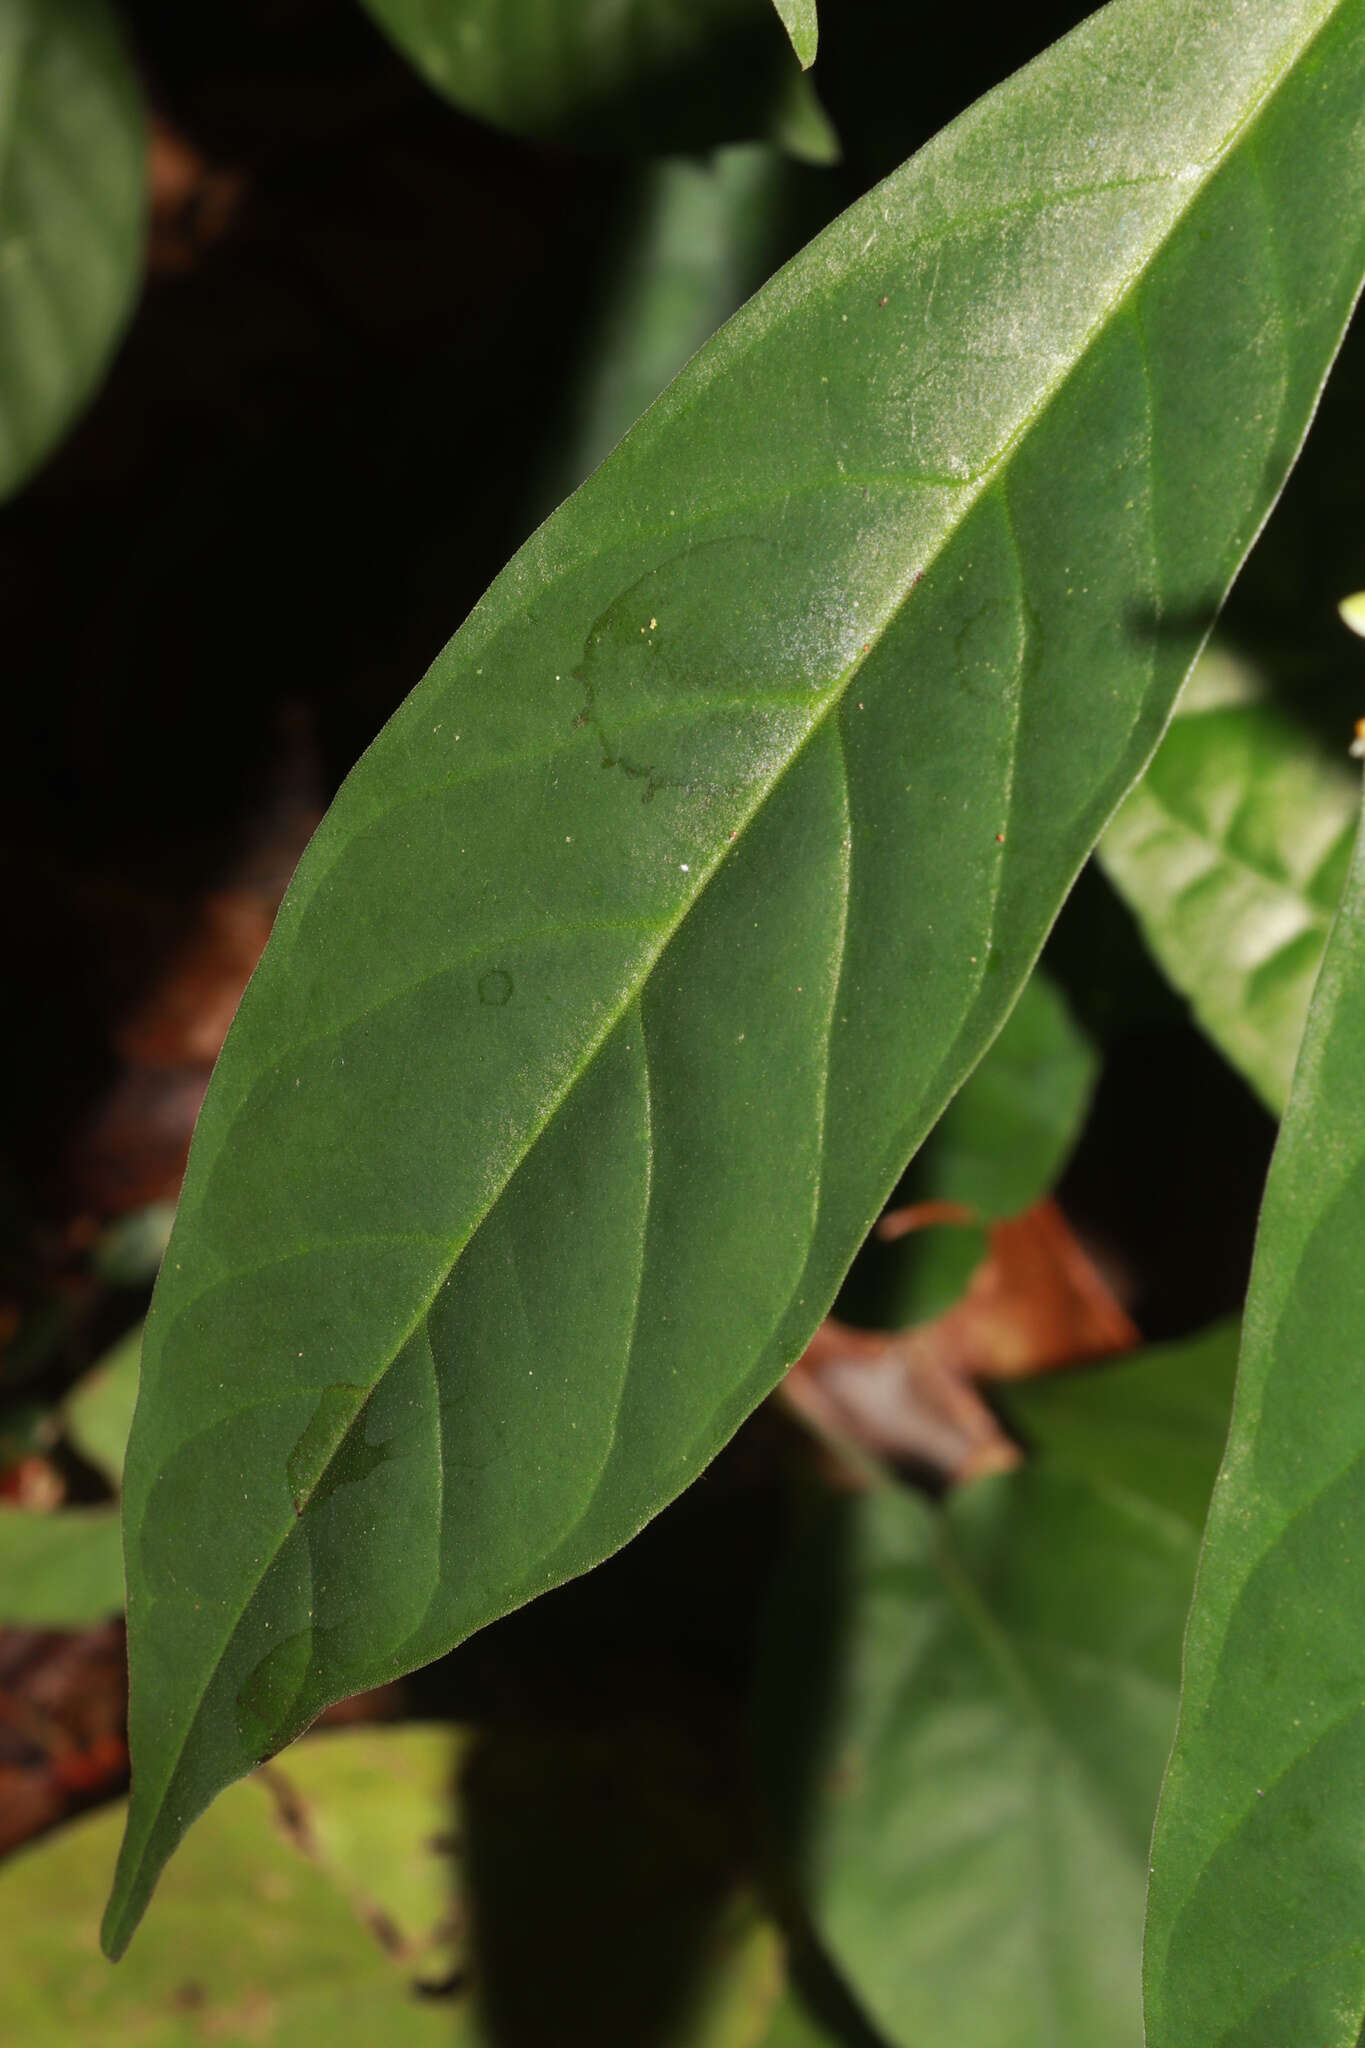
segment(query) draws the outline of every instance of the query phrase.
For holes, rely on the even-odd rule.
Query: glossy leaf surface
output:
[[[1365,0],[1270,0],[1233,18],[1215,1],[1121,0],[986,100],[817,239],[703,350],[589,482],[525,546],[349,779],[302,862],[209,1090],[144,1345],[142,1390],[125,1479],[136,1793],[106,1938],[122,1947],[173,1844],[218,1788],[296,1735],[327,1701],[425,1661],[486,1621],[604,1557],[690,1481],[803,1347],[907,1159],[1001,1025],[1080,862],[1156,741],[1207,620],[1295,450],[1365,268]]]
[[[1358,778],[1351,773],[1344,739],[1336,761],[1273,702],[1200,700],[1178,714],[1149,768],[1102,838],[1099,851],[1106,872],[1136,912],[1151,949],[1174,985],[1187,996],[1201,1025],[1276,1115],[1282,1112],[1329,926],[1338,901],[1353,839]],[[1224,655],[1209,680],[1233,669]]]
[[[1316,991],[1262,1211],[1228,1453],[1214,1497],[1188,1636],[1180,1725],[1153,1849],[1147,1961],[1150,2048],[1280,2048],[1291,2041],[1354,2048],[1365,2016],[1365,1884],[1359,1848],[1365,1820],[1365,1666],[1360,1620],[1365,1553],[1365,1501],[1359,1480],[1365,1440],[1365,1108],[1361,1051],[1365,1038],[1365,854],[1359,846]]]
[[[941,1512],[907,1490],[888,1487],[832,1509],[782,1576],[764,1657],[759,1724],[760,1753],[777,1758],[770,1808],[820,1937],[876,2026],[896,2045],[951,2041],[955,2048],[1137,2048],[1141,2041],[1140,1948],[1148,1837],[1176,1710],[1181,1637],[1207,1495],[1226,1423],[1235,1335],[1228,1332],[1065,1378],[1068,1425],[1056,1429],[1064,1455],[1052,1456],[1053,1417],[1037,1415],[1038,1459],[1023,1471],[963,1488]],[[1175,1505],[1164,1477],[1171,1462],[1205,1480]],[[1140,1452],[1128,1434],[1129,1404],[1145,1417]]]
[[[816,0],[774,0],[778,14],[789,35],[793,48],[803,68],[809,67],[815,60],[818,42],[818,21]]]
[[[622,148],[658,154],[762,137],[779,128],[799,79],[793,54],[770,0],[626,0],[608,7],[585,6],[582,0],[364,0],[365,6],[431,85],[468,113],[517,133],[598,151]]]
[[[0,7],[0,449],[0,500],[17,488],[50,450],[88,398],[127,318],[139,274],[144,196],[144,131],[137,85],[106,0],[4,0]]]

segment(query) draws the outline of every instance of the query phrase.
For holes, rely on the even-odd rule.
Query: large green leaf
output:
[[[0,0],[0,499],[12,492],[46,455],[88,397],[127,318],[139,272],[144,196],[144,133],[138,88],[105,0]]]
[[[1140,2048],[1140,1932],[1151,1821],[1175,1717],[1181,1637],[1205,1506],[1226,1424],[1236,1333],[1224,1329],[1201,1341],[1066,1378],[1068,1421],[1056,1430],[1063,1454],[1050,1454],[1055,1418],[1037,1416],[1038,1464],[961,1490],[941,1512],[905,1489],[887,1487],[819,1518],[779,1580],[763,1661],[757,1724],[774,1822],[821,1938],[876,2025],[896,2044],[950,2043],[959,2048]],[[1170,1463],[1204,1479],[1172,1499],[1164,1478]],[[1140,1446],[1128,1432],[1130,1405],[1146,1417]]]
[[[1152,950],[1174,984],[1188,997],[1201,1024],[1277,1116],[1284,1108],[1310,997],[1351,851],[1358,779],[1350,771],[1344,740],[1335,760],[1271,701],[1257,701],[1255,676],[1222,654],[1191,681],[1206,686],[1176,718],[1153,761],[1099,843],[1104,869],[1137,914]]]
[[[1000,1025],[1092,840],[1152,749],[1207,622],[1296,448],[1365,268],[1365,0],[1269,0],[1234,17],[1216,0],[1120,0],[971,112],[830,228],[705,347],[591,480],[525,546],[351,776],[303,860],[209,1091],[149,1323],[125,1485],[136,1791],[106,1939],[124,1945],[167,1853],[218,1788],[296,1735],[328,1700],[429,1659],[468,1631],[605,1556],[692,1479],[803,1347],[906,1160]]]
[[[363,0],[368,10],[433,86],[467,112],[517,133],[599,151],[625,148],[656,154],[763,136],[783,129],[795,97],[810,99],[770,0],[618,0],[608,7],[583,5],[583,0]]]
[[[1360,1475],[1365,1430],[1365,1090],[1365,849],[1359,846],[1309,1015],[1305,1040],[1266,1193],[1248,1302],[1233,1427],[1211,1514],[1188,1636],[1180,1725],[1154,1844],[1148,1931],[1148,2038],[1153,2048],[1355,2048],[1365,2015],[1365,1661],[1361,1631],[1365,1511]]]

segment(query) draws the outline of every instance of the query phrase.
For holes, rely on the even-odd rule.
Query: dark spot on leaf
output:
[[[480,1002],[486,1006],[499,1007],[505,1006],[512,997],[514,985],[511,975],[500,969],[490,969],[479,979],[478,992]]]
[[[295,1512],[300,1513],[313,1495],[367,1397],[368,1391],[364,1386],[339,1383],[325,1389],[311,1418],[288,1457],[286,1470]]]

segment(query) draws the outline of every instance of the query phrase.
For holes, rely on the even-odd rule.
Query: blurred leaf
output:
[[[911,1200],[958,1203],[986,1222],[1019,1215],[1054,1189],[1084,1120],[1096,1078],[1097,1061],[1090,1044],[1072,1020],[1061,994],[1042,972],[1034,972],[989,1050],[945,1111],[913,1162],[904,1184]]]
[[[80,1382],[63,1404],[66,1432],[80,1453],[108,1479],[115,1491],[119,1487],[129,1432],[137,1396],[142,1339],[142,1324],[135,1326]]]
[[[154,1279],[167,1244],[174,1219],[174,1202],[153,1202],[121,1217],[104,1232],[92,1252],[92,1266],[100,1277],[117,1286],[135,1288],[150,1284]]]
[[[521,135],[568,144],[593,152],[624,149],[658,156],[768,136],[788,98],[797,65],[769,0],[629,0],[604,8],[573,0],[363,0],[369,11],[431,85],[468,113]]]
[[[1253,701],[1257,679],[1243,670],[1241,701],[1235,701],[1236,669],[1225,653],[1193,681],[1214,683],[1213,702],[1197,688],[1174,722],[1151,764],[1100,842],[1099,855],[1108,876],[1133,908],[1159,964],[1189,1001],[1201,1026],[1277,1115],[1284,1107],[1310,997],[1351,849],[1357,781],[1346,759],[1346,738],[1335,760],[1273,703]]]
[[[1365,1378],[1360,1371],[1365,1327],[1365,845],[1359,843],[1312,1004],[1297,1073],[1266,1190],[1248,1300],[1233,1427],[1214,1499],[1188,1636],[1182,1713],[1153,1850],[1147,1958],[1148,2038],[1153,2048],[1284,2048],[1287,2043],[1355,2048],[1365,2013],[1365,1725],[1361,1619],[1365,1565]]]
[[[546,511],[591,473],[690,358],[765,280],[787,249],[782,245],[793,170],[774,148],[757,143],[718,150],[708,158],[667,160],[644,167],[623,253],[585,357],[586,373],[547,494]]]
[[[890,1332],[907,1330],[941,1316],[964,1298],[973,1277],[989,1254],[989,1241],[986,1226],[965,1220],[928,1223],[885,1243],[873,1235],[861,1250],[836,1300],[834,1314],[862,1329]]]
[[[1211,1481],[1226,1419],[1227,1335],[1069,1377],[1071,1430],[1033,1466],[957,1490],[941,1512],[910,1491],[887,1487],[828,1508],[779,1578],[761,1666],[757,1727],[773,1822],[821,1939],[867,2013],[893,2044],[950,2043],[957,2048],[1137,2048],[1141,2042],[1140,1941],[1148,1836],[1175,1713],[1181,1638],[1200,1532],[1185,1516],[1197,1470]],[[1128,1414],[1151,1386],[1151,1471],[1127,1440]],[[1156,1467],[1170,1455],[1190,1479],[1170,1513]],[[1107,1384],[1117,1372],[1126,1392],[1115,1401]],[[1035,1388],[1008,1398],[1032,1410]]]
[[[488,1970],[469,1944],[487,1920],[462,1859],[468,1824],[459,1786],[477,1745],[458,1729],[410,1726],[323,1732],[224,1797],[166,1882],[156,1928],[116,1973],[100,1962],[94,1947],[99,1901],[117,1839],[117,1808],[79,1821],[0,1866],[0,1911],[8,1935],[7,1968],[0,1976],[0,2038],[26,2048],[134,2041],[142,2048],[186,2048],[209,2041],[235,2048],[407,2048],[519,2048],[520,2032],[487,2024],[479,2005]],[[593,1886],[603,1853],[601,1802],[571,1842],[549,1841],[550,1864],[524,1873],[522,1894],[537,1910],[500,1930],[523,1974],[540,1983],[551,2026],[531,2038],[545,2048],[758,2048],[783,1982],[777,1931],[725,1874],[671,1857],[675,1837],[642,1835],[628,1847],[642,1889],[610,1921],[575,1918],[577,1882]],[[633,2032],[597,2032],[580,1998],[587,1971],[609,1992],[641,1934],[656,1960],[670,1930],[634,1922],[659,1888],[678,1905],[699,1877],[714,1888],[702,1946],[682,1946],[674,1966],[688,1970],[686,2003],[670,2007],[641,1979]],[[487,1824],[510,1829],[506,1855],[525,1864],[544,1833],[516,1834],[531,1810],[515,1784]],[[554,1800],[578,1768],[574,1738],[550,1737],[537,1790]],[[560,1923],[566,1917],[588,1950],[575,1969]]]
[[[786,1989],[757,2048],[878,2048],[879,2038],[862,2024],[842,2024],[816,2013],[797,1987],[793,1985]]]
[[[814,61],[817,53],[818,25],[816,0],[774,0],[778,14],[789,35],[794,50],[803,68],[808,68]]]
[[[796,162],[816,167],[829,167],[840,162],[842,154],[840,137],[809,76],[798,70],[789,76],[776,103],[770,131],[772,140]]]
[[[124,1603],[124,1573],[119,1510],[113,1506],[59,1507],[43,1513],[0,1507],[0,1624],[52,1628],[82,1626],[121,1613]],[[117,1490],[137,1391],[142,1332],[139,1324],[81,1381],[63,1406],[64,1429],[77,1449]]]
[[[0,1870],[0,1913],[7,1931],[8,1964],[0,1979],[0,2037],[29,2048],[135,2040],[141,2048],[187,2048],[209,2040],[229,2048],[376,2048],[377,2043],[454,2048],[477,2041],[466,1997],[427,2001],[411,1995],[428,1947],[440,1949],[454,1901],[455,1865],[436,1843],[451,1836],[450,1789],[459,1746],[448,1729],[411,1728],[324,1734],[310,1739],[270,1787],[260,1777],[233,1789],[176,1864],[155,1929],[120,1971],[100,1966],[95,1945],[100,1897],[117,1844],[121,1810],[106,1808],[9,1859]],[[365,1834],[368,1859],[363,1900],[323,1853],[307,1853],[311,1835],[326,1843],[335,1827]],[[395,1884],[410,1918],[390,1919],[399,1942],[388,1951],[372,1929]]]
[[[301,863],[210,1085],[150,1320],[125,1480],[135,1796],[106,1938],[122,1949],[178,1836],[224,1784],[293,1738],[328,1701],[395,1675],[614,1550],[699,1472],[803,1348],[906,1161],[1002,1025],[1095,835],[1153,747],[1208,623],[1299,443],[1365,268],[1365,0],[1260,0],[1256,32],[1211,0],[1119,0],[986,99],[790,263],[702,352],[590,480],[532,537],[352,774]]]
[[[0,309],[0,499],[13,492],[49,452],[87,400],[101,374],[130,310],[139,274],[144,211],[145,139],[139,91],[110,10],[102,0],[3,0],[0,11]]]
[[[1035,971],[995,1041],[946,1110],[903,1176],[894,1207],[860,1251],[836,1302],[836,1313],[863,1327],[900,1330],[940,1315],[961,1299],[988,1250],[985,1224],[1024,1213],[1054,1188],[1080,1131],[1093,1090],[1097,1061],[1089,1042],[1074,1023],[1061,995],[1041,971]]]
[[[1026,1446],[1042,1454],[1052,1470],[1065,1470],[1120,1487],[1185,1520],[1196,1535],[1201,1533],[1226,1434],[1236,1370],[1239,1325],[1227,1320],[1195,1338],[1150,1348],[1138,1355],[1109,1362],[1101,1370],[1067,1371],[997,1386],[992,1401]]]
[[[51,1628],[84,1626],[120,1613],[124,1600],[124,1575],[119,1510],[112,1505],[36,1512],[0,1505],[0,1624]]]

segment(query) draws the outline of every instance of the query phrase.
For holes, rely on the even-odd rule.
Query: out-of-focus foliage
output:
[[[113,11],[104,0],[4,0],[0,20],[0,500],[15,490],[48,453],[92,392],[127,317],[139,276],[143,222],[145,137],[140,97]]]

